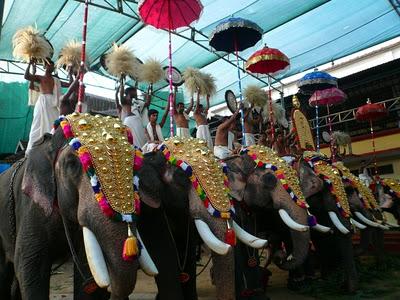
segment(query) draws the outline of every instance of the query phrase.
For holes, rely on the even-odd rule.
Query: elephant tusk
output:
[[[398,228],[400,227],[399,225],[386,221],[385,224],[389,226],[389,227]]]
[[[138,260],[141,268],[146,275],[155,277],[154,276],[158,275],[158,270],[152,259],[149,254],[141,238],[138,229],[136,232],[137,237],[140,242],[142,246],[141,253]]]
[[[85,250],[90,270],[97,285],[102,288],[107,288],[110,284],[110,279],[108,271],[101,248],[94,234],[91,230],[86,227],[83,227],[83,235]]]
[[[195,219],[194,221],[198,232],[200,236],[205,243],[211,250],[220,255],[226,255],[231,247],[230,245],[223,242],[218,239],[212,232],[208,225],[203,221],[199,219]]]
[[[234,220],[233,223],[233,228],[236,234],[237,238],[245,244],[253,248],[259,249],[264,247],[267,245],[268,241],[263,239],[258,238],[252,235],[239,226]]]
[[[326,226],[324,226],[320,224],[317,224],[311,227],[311,228],[315,230],[323,233],[327,233],[331,231],[331,228]]]
[[[309,227],[298,223],[291,218],[287,212],[283,209],[279,209],[279,214],[284,223],[290,228],[297,231],[303,232],[307,231]]]
[[[329,211],[328,214],[331,220],[335,226],[342,234],[347,234],[351,232],[340,222],[340,221],[335,212],[331,211]]]
[[[367,225],[371,226],[372,227],[376,227],[378,228],[382,226],[382,225],[367,218],[361,213],[357,211],[354,214],[356,215],[358,219]]]
[[[379,228],[383,229],[384,230],[389,230],[390,228],[391,227],[381,224],[379,224]]]
[[[361,230],[366,229],[366,226],[363,224],[357,221],[352,218],[350,218],[350,222],[356,227]]]

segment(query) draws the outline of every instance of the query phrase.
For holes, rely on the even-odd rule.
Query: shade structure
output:
[[[271,48],[266,46],[262,49],[257,51],[249,57],[245,64],[245,68],[248,72],[260,74],[273,74],[286,69],[290,64],[289,58],[283,53],[279,49]]]
[[[374,121],[384,117],[388,114],[388,112],[386,108],[383,104],[372,103],[368,103],[358,108],[356,112],[355,118],[360,121]]]
[[[305,75],[298,81],[297,85],[299,88],[301,93],[306,94],[311,94],[318,90],[322,90],[333,87],[337,87],[337,78],[334,77],[327,73],[322,71],[314,70],[314,71]]]
[[[169,49],[168,62],[169,99],[168,98],[170,117],[170,136],[174,137],[174,124],[173,120],[174,112],[174,106],[173,83],[172,54],[171,31],[181,27],[187,26],[199,18],[203,8],[203,6],[199,0],[141,0],[138,6],[139,14],[144,23],[151,25],[159,29],[167,29],[169,33],[169,41],[168,45]]]
[[[237,51],[242,51],[250,47],[255,45],[262,37],[263,30],[259,26],[253,22],[246,19],[240,18],[228,18],[217,25],[215,29],[211,34],[209,38],[209,43],[215,50],[220,51],[224,51],[230,53]]]
[[[332,105],[336,105],[341,103],[345,101],[347,98],[346,94],[341,90],[339,88],[333,87],[334,88],[330,88],[322,90],[318,90],[313,93],[309,100],[309,105],[314,107],[324,105],[322,106]]]
[[[174,30],[181,27],[187,26],[198,19],[203,9],[203,6],[199,0],[142,0],[139,2],[138,9],[139,13],[144,23],[151,25],[158,29],[165,29]]]

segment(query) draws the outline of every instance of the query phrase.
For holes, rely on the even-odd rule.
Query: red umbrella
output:
[[[374,135],[373,125],[372,122],[388,115],[388,112],[386,108],[383,104],[373,103],[368,99],[366,104],[358,108],[355,115],[355,118],[360,121],[369,121],[370,125],[370,129],[372,144],[374,160],[374,166],[375,174],[377,177],[378,173],[377,170],[376,153]]]
[[[249,57],[245,64],[245,68],[248,72],[262,74],[266,74],[270,75],[276,73],[285,69],[289,67],[290,63],[289,58],[283,53],[279,50],[274,48],[270,48],[265,45],[263,49],[257,51]],[[272,99],[271,94],[271,78],[272,77],[268,76],[269,86],[269,99],[270,113],[271,135],[271,140],[275,139],[274,138],[274,126],[272,125],[273,119]]]
[[[246,70],[252,73],[265,74],[273,74],[277,72],[281,71],[287,68],[290,64],[289,58],[283,53],[279,50],[274,48],[269,48],[266,46],[262,49],[257,51],[248,58],[245,65]]]
[[[141,0],[138,5],[139,14],[144,23],[151,25],[159,29],[167,29],[169,32],[169,91],[170,119],[170,132],[171,138],[174,134],[173,119],[173,114],[174,110],[173,105],[173,94],[172,71],[172,58],[171,35],[171,30],[190,25],[191,23],[199,18],[203,8],[202,3],[198,0]]]

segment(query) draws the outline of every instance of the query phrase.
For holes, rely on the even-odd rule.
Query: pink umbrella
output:
[[[328,117],[328,121],[330,137],[330,147],[332,155],[332,159],[335,160],[336,147],[333,143],[332,134],[332,126],[329,108],[330,105],[337,105],[345,101],[347,98],[346,94],[338,88],[334,87],[328,89],[320,90],[316,90],[312,95],[309,100],[309,105],[317,108],[319,106],[323,105],[327,106]],[[319,140],[317,147],[319,150]],[[316,121],[318,125],[318,116]]]
[[[140,0],[138,7],[139,15],[140,15],[144,23],[151,25],[158,29],[166,29],[169,33],[169,90],[170,132],[171,137],[174,136],[173,117],[174,108],[173,107],[173,95],[172,72],[172,58],[171,35],[171,30],[190,25],[191,23],[199,18],[203,8],[202,3],[198,0]]]

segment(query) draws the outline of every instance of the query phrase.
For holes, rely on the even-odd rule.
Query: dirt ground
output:
[[[350,296],[340,295],[339,288],[330,283],[329,288],[318,286],[313,286],[313,291],[306,293],[296,293],[291,291],[286,288],[287,272],[280,270],[274,266],[269,267],[272,273],[267,290],[267,295],[273,300],[310,300],[317,299],[342,300],[371,299],[400,300],[400,269],[397,269],[384,278],[375,278],[376,271],[372,269],[367,269],[361,276],[363,281],[366,277],[373,277],[360,285],[360,292],[355,295]],[[51,278],[51,289],[50,300],[72,300],[73,283],[72,274],[72,262],[68,262],[57,270]],[[131,300],[146,300],[155,299],[157,289],[153,278],[147,276],[141,271],[139,271],[135,291],[130,297]],[[211,285],[209,277],[209,265],[206,270],[197,278],[197,288],[199,300],[211,300],[215,299],[215,287]],[[203,264],[207,261],[209,257],[203,257]],[[198,267],[198,272],[202,268]]]

